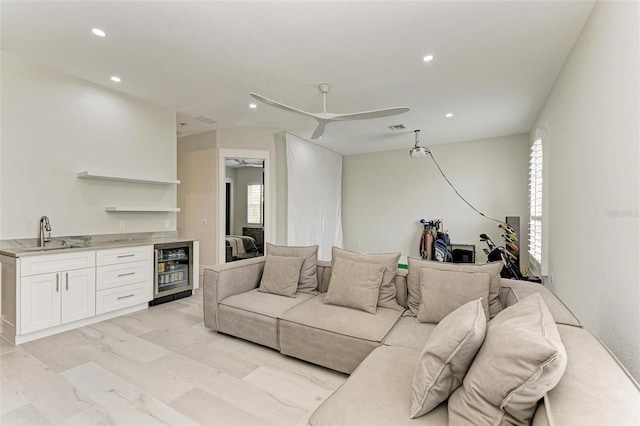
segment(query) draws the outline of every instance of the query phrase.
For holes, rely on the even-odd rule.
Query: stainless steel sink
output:
[[[20,248],[19,250],[23,252],[32,252],[47,251],[62,250],[82,247],[77,245],[64,243],[64,244],[53,245],[41,247],[28,247]]]

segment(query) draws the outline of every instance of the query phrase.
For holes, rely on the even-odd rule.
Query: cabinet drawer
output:
[[[113,249],[99,250],[96,253],[96,262],[97,266],[111,265],[146,260],[152,260],[153,256],[153,246],[138,246]]]
[[[110,289],[97,291],[96,296],[96,314],[101,314],[113,311],[149,301],[151,298],[151,283],[138,283]]]
[[[96,251],[79,251],[77,252],[69,252],[54,254],[50,254],[24,257],[20,258],[21,276],[26,276],[79,269],[83,268],[94,267],[96,259]]]
[[[135,262],[111,265],[97,267],[97,290],[104,290],[130,284],[142,282],[146,282],[152,285],[152,273],[153,265],[151,260]]]

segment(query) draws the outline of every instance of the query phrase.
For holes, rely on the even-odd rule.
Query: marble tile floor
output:
[[[149,309],[17,346],[0,339],[0,424],[4,426],[15,425],[254,425],[305,425],[311,412],[345,381],[346,375],[282,355],[271,349],[212,331],[204,327],[202,311],[202,291],[197,289],[192,297],[153,307]]]

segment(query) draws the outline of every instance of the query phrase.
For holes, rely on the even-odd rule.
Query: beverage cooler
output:
[[[193,246],[192,242],[185,242],[183,243],[155,244],[155,258],[154,299],[148,304],[155,305],[186,297],[192,296],[193,286],[191,270],[193,266]]]

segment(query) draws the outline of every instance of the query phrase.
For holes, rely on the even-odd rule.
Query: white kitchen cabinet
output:
[[[85,268],[84,269],[26,276],[21,279],[21,304],[20,308],[21,326],[21,333],[27,333],[90,317],[95,315],[95,268]]]
[[[153,297],[153,246],[142,246],[100,250],[96,252],[97,265],[96,272],[97,279],[96,290],[96,314],[102,314],[118,310],[150,301]]]
[[[48,273],[50,274],[33,275],[22,278],[21,283],[21,304],[20,308],[21,324],[21,331],[27,333],[55,326],[61,324],[61,303],[59,273]]]
[[[0,319],[0,336],[16,345],[147,308],[149,302],[153,297],[153,245],[130,246],[97,250],[68,250],[16,256],[0,255],[1,295],[2,315]]]

